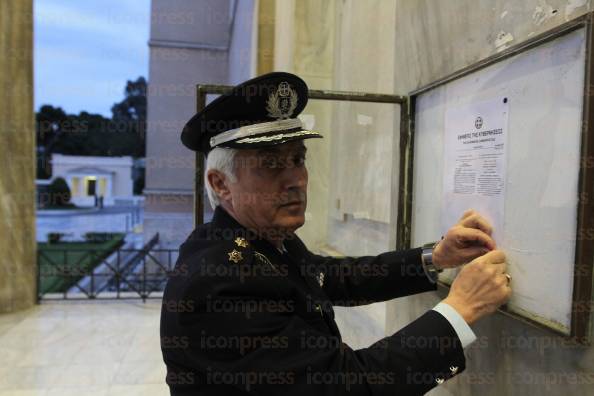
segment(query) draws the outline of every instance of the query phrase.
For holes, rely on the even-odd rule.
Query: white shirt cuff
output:
[[[460,314],[452,307],[445,303],[441,302],[435,306],[433,310],[438,312],[445,317],[452,326],[461,342],[462,348],[465,348],[472,343],[477,339],[476,335]]]

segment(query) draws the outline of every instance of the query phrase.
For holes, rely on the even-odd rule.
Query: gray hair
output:
[[[233,184],[237,181],[234,164],[236,155],[238,151],[237,149],[217,147],[209,152],[207,156],[204,177],[204,185],[206,189],[211,207],[214,209],[220,204],[219,198],[211,186],[207,177],[209,170],[217,170],[223,173],[228,180]]]

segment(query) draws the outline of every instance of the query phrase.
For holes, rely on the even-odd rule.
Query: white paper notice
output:
[[[444,165],[442,216],[442,233],[453,226],[467,209],[474,209],[490,221],[494,228],[494,238],[497,243],[501,244],[503,231],[506,163],[506,148],[508,121],[508,98],[501,97],[486,102],[474,103],[446,110]]]

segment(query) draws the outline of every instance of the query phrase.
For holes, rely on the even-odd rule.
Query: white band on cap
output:
[[[301,120],[297,118],[293,118],[289,119],[286,119],[275,121],[249,125],[243,127],[230,130],[213,137],[210,140],[210,144],[211,148],[226,142],[238,139],[272,132],[279,131],[283,131],[303,127]]]
[[[286,133],[282,133],[278,135],[267,136],[253,137],[244,138],[236,142],[240,143],[251,143],[268,142],[288,138],[300,136],[315,135],[320,136],[318,132],[311,131],[307,131],[303,131],[291,132]]]

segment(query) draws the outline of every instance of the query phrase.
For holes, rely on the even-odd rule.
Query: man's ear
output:
[[[214,191],[221,201],[227,201],[231,200],[231,193],[228,184],[229,182],[223,173],[217,170],[212,169],[208,171],[207,176],[208,181],[211,187]]]

